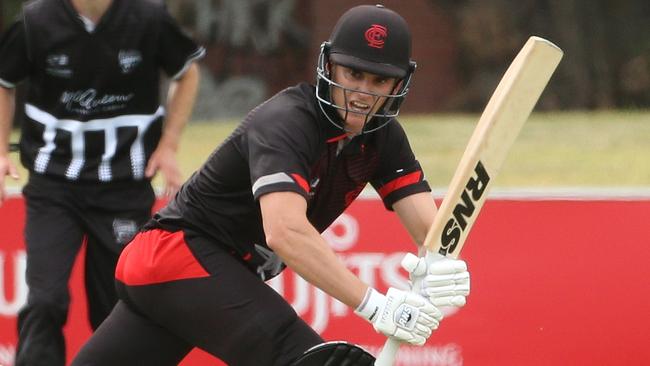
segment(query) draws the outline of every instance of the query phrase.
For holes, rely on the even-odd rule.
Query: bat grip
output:
[[[386,341],[374,364],[376,366],[393,366],[401,343],[397,340],[389,337]]]
[[[384,345],[375,362],[375,366],[393,366],[395,362],[396,358],[401,342],[393,338],[389,337],[386,341]],[[411,292],[420,293],[422,285],[422,279],[416,279],[413,284]]]

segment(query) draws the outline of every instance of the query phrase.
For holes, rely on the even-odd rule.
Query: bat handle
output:
[[[375,362],[375,366],[393,366],[395,362],[396,358],[401,342],[393,338],[389,337],[386,341],[383,348],[377,358]],[[422,279],[420,278],[415,279],[412,287],[411,292],[416,293],[420,293],[422,286]],[[430,254],[427,250],[427,255],[431,255]]]
[[[397,353],[399,349],[401,342],[393,338],[388,338],[385,343],[383,348],[379,354],[375,362],[375,366],[393,366],[396,359]]]

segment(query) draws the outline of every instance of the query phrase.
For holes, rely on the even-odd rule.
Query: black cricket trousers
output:
[[[23,191],[26,203],[25,241],[26,249],[26,280],[29,290],[27,302],[18,315],[18,342],[15,366],[63,366],[66,360],[64,336],[62,330],[67,318],[70,299],[68,288],[68,282],[75,259],[86,238],[85,281],[87,302],[91,327],[95,329],[108,315],[117,300],[114,283],[114,272],[117,259],[124,246],[137,232],[140,226],[150,218],[155,195],[149,181],[89,184],[63,181],[32,173]]]

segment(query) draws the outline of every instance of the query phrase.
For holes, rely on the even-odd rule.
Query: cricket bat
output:
[[[508,152],[563,56],[563,51],[551,42],[539,37],[531,36],[510,65],[490,99],[480,118],[451,181],[450,185],[425,239],[424,245],[428,255],[436,253],[457,258],[474,223],[485,201],[492,182],[499,172]],[[386,342],[376,361],[375,366],[393,366],[400,342],[390,338]],[[415,291],[420,284],[414,284]]]

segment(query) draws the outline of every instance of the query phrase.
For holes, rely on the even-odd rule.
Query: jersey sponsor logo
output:
[[[387,28],[381,25],[373,24],[370,28],[365,31],[365,38],[369,46],[371,47],[380,49],[384,47],[385,41],[388,34]]]
[[[118,54],[118,60],[121,70],[123,74],[127,74],[131,72],[136,66],[140,64],[142,60],[142,56],[139,50],[120,50]]]
[[[107,94],[99,95],[99,93],[96,89],[90,88],[85,90],[71,91],[65,91],[61,94],[60,101],[65,107],[67,111],[85,115],[97,112],[113,111],[125,108],[129,101],[133,99],[134,95],[133,93],[127,94]]]
[[[46,56],[46,65],[45,72],[53,76],[64,78],[71,78],[73,74],[72,70],[69,66],[69,57],[64,54],[54,54]]]
[[[485,169],[481,161],[478,162],[475,168],[476,177],[470,177],[461,196],[462,202],[457,203],[453,211],[453,217],[448,220],[440,237],[442,245],[438,253],[444,255],[454,252],[462,234],[465,230],[467,226],[467,222],[466,218],[471,218],[475,211],[475,204],[483,195],[490,180],[490,176]]]

